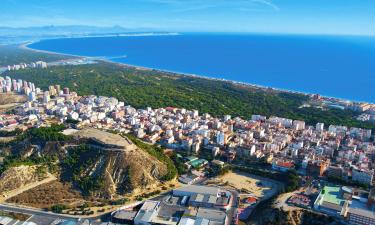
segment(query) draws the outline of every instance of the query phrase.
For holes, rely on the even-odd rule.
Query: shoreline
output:
[[[72,54],[66,54],[57,52],[42,50],[31,48],[28,46],[36,42],[40,42],[38,41],[30,41],[28,42],[27,42],[17,45],[20,49],[22,49],[36,52],[50,54],[57,55],[68,56],[78,58],[86,58],[85,56],[81,56]]]
[[[292,90],[261,85],[238,81],[233,80],[229,80],[222,78],[216,78],[203,75],[193,74],[183,72],[175,71],[168,70],[164,69],[147,67],[124,63],[111,60],[105,57],[98,57],[78,55],[61,53],[52,51],[43,50],[35,49],[28,46],[32,44],[42,40],[38,40],[36,41],[31,41],[18,45],[19,47],[27,50],[49,54],[61,55],[66,56],[70,56],[78,58],[84,58],[97,61],[102,61],[107,63],[111,63],[119,66],[132,68],[142,70],[155,71],[174,75],[185,76],[195,78],[205,79],[215,81],[227,82],[233,84],[237,85],[241,85],[266,91],[270,91],[295,94],[298,94],[310,97],[313,95],[318,95],[326,100],[330,100],[350,104],[354,104],[352,103],[359,104],[364,103],[371,104],[375,104],[375,102],[364,101],[360,100],[353,100],[342,98],[330,96],[322,95],[318,93],[310,93],[302,91]]]

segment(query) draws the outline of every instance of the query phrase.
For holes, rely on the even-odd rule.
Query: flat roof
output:
[[[119,210],[118,212],[117,210],[113,216],[114,218],[118,219],[122,219],[133,220],[135,217],[137,213],[136,211],[123,210]]]
[[[330,204],[342,205],[345,200],[339,197],[341,188],[337,186],[325,186],[323,189],[324,193],[323,200],[325,202],[332,203]]]
[[[375,219],[375,212],[368,208],[366,204],[366,203],[361,202],[357,200],[352,200],[352,204],[349,207],[349,213],[362,216],[365,217]]]
[[[182,187],[174,190],[174,192],[176,191],[180,191],[192,193],[203,194],[217,195],[219,188],[217,187],[204,186],[198,185],[186,185]]]
[[[203,201],[205,196],[202,194],[195,194],[194,197],[193,195],[191,200],[198,201],[202,202]]]
[[[169,205],[162,202],[160,206],[160,208],[158,212],[158,217],[168,218],[175,217],[179,217],[184,213],[185,209],[185,207],[182,207],[178,205]]]
[[[211,221],[220,221],[224,223],[226,217],[226,213],[222,211],[214,209],[202,208],[202,207],[198,209],[198,212],[196,216],[198,217],[207,219]]]
[[[189,156],[185,158],[189,160],[187,161],[192,161],[198,159],[197,157],[193,156]]]
[[[153,214],[153,212],[151,211],[140,210],[135,218],[136,219],[141,221],[150,222],[152,218],[151,218]]]
[[[65,220],[67,221],[62,221],[64,222],[58,224],[62,225],[75,225],[76,223],[76,222],[69,220]]]
[[[209,195],[208,202],[214,204],[215,204],[217,200],[217,196],[211,195]]]
[[[159,206],[160,202],[158,201],[154,201],[149,200],[145,201],[141,208],[141,210],[152,211],[156,209]]]
[[[194,167],[200,166],[200,165],[208,163],[208,161],[204,159],[197,159],[199,158],[192,160],[187,163],[191,165]]]
[[[209,220],[202,218],[196,218],[182,217],[178,225],[209,225]]]

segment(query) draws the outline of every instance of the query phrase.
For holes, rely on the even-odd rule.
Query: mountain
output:
[[[23,43],[21,42],[35,41],[43,39],[71,37],[92,36],[116,35],[128,33],[145,32],[150,32],[154,29],[142,28],[136,30],[132,29],[128,29],[120,26],[106,27],[89,26],[81,25],[62,26],[58,26],[50,25],[52,26],[28,27],[0,27],[0,43],[6,44]]]
[[[65,35],[67,36],[72,35],[99,34],[118,33],[131,32],[131,31],[120,26],[107,27],[85,26],[78,25],[70,26],[56,26],[50,25],[52,26],[30,27],[0,27],[0,36],[10,36],[8,37],[16,36],[50,36]]]

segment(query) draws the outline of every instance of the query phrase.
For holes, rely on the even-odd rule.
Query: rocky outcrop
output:
[[[138,190],[154,184],[157,184],[161,178],[166,174],[167,170],[165,165],[142,150],[140,149],[136,149],[131,151],[125,152],[118,152],[114,153],[110,152],[106,154],[105,176],[111,181],[113,186],[115,190],[121,193],[133,191],[138,191]]]
[[[112,198],[115,194],[123,194],[133,192],[138,192],[145,188],[158,185],[161,179],[167,172],[167,167],[162,163],[141,149],[137,148],[129,151],[105,151],[95,148],[80,154],[80,159],[74,167],[75,171],[80,171],[80,173],[72,174],[78,182],[84,179],[97,180],[101,179],[104,184],[101,188],[95,190],[91,193],[97,196],[108,198]]]

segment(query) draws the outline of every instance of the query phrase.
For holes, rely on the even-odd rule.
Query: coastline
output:
[[[87,57],[77,55],[69,54],[60,53],[51,51],[42,50],[30,48],[29,45],[33,44],[34,43],[39,42],[39,40],[37,41],[31,41],[20,44],[17,46],[21,49],[37,52],[42,53],[57,55],[67,56],[71,57],[80,58],[85,58]]]
[[[80,55],[68,54],[51,51],[35,49],[28,46],[34,43],[41,41],[40,39],[36,41],[30,41],[19,45],[19,47],[27,50],[49,54],[61,55],[74,57],[79,58],[84,58],[96,61],[101,61],[114,64],[118,66],[127,67],[136,69],[140,70],[153,71],[175,75],[204,79],[215,81],[225,82],[237,85],[240,85],[262,90],[265,91],[271,91],[285,93],[298,94],[306,96],[318,95],[326,100],[330,100],[344,103],[349,104],[357,103],[358,104],[362,103],[375,104],[375,103],[367,101],[355,100],[346,99],[337,97],[331,96],[322,95],[318,93],[311,93],[300,91],[286,89],[267,86],[232,80],[228,80],[223,78],[216,78],[203,75],[193,74],[188,73],[184,72],[167,70],[166,69],[154,68],[142,66],[120,62],[114,61],[105,57],[97,57]],[[99,37],[108,37],[106,36],[96,36]],[[75,38],[74,36],[70,38]]]

